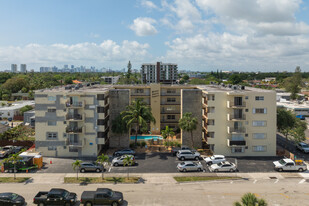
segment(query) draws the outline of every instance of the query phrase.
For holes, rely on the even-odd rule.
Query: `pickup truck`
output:
[[[282,159],[278,161],[274,161],[273,163],[275,167],[275,170],[278,170],[279,172],[286,171],[295,171],[302,172],[306,170],[307,170],[307,165],[305,165],[302,161],[298,160],[297,159],[298,163],[295,163],[293,160],[289,159],[285,158],[287,159]]]
[[[0,158],[3,158],[8,156],[13,153],[14,147],[14,146],[9,145],[11,146],[6,146],[1,149],[0,154]]]
[[[108,205],[117,206],[123,203],[123,194],[120,192],[114,191],[110,189],[106,188],[97,188],[97,190],[95,191],[84,191],[81,196],[81,203],[85,206],[104,205]]]
[[[33,202],[35,204],[39,205],[39,206],[56,205],[72,206],[76,204],[77,198],[77,197],[76,193],[71,193],[64,189],[54,188],[47,192],[43,192],[41,191],[34,197]]]
[[[173,147],[171,151],[171,154],[172,152],[173,156],[176,156],[177,152],[181,150],[190,150],[195,152],[197,150],[192,149],[187,146],[183,146],[179,147]]]

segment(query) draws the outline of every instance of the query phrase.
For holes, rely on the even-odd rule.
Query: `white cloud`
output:
[[[134,62],[143,62],[145,58],[149,58],[148,50],[149,46],[148,44],[141,44],[135,41],[124,40],[120,45],[111,40],[106,40],[99,44],[86,42],[71,45],[63,44],[42,45],[36,44],[29,44],[23,47],[0,47],[0,66],[10,65],[12,63],[26,63],[30,65],[34,65],[47,66],[67,64],[70,63],[78,65],[96,65],[101,66],[105,64],[108,66],[123,67],[129,59]]]
[[[146,0],[142,0],[141,3],[141,5],[147,8],[152,9],[157,9],[158,7],[151,1]]]
[[[134,20],[132,25],[130,25],[130,29],[134,31],[138,36],[147,36],[156,34],[157,32],[156,28],[152,25],[156,23],[156,20],[155,20],[151,18],[143,17],[139,17]]]

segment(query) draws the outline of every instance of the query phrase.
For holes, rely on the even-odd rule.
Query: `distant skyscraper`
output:
[[[68,69],[69,68],[68,65],[64,65],[64,69]]]
[[[11,72],[16,73],[17,71],[17,64],[11,64]]]
[[[71,69],[74,69],[74,65],[71,65]]]
[[[26,73],[27,72],[26,65],[27,64],[21,64],[20,67],[20,72],[22,73]]]

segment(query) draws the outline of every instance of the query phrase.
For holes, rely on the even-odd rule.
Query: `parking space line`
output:
[[[305,182],[306,180],[307,179],[302,179],[301,182],[300,180],[298,184],[301,184]]]
[[[231,181],[230,184],[233,184],[233,181]]]
[[[253,182],[254,185],[257,181],[256,178]]]
[[[108,172],[110,172],[112,167],[113,166],[110,166]]]
[[[290,197],[282,193],[278,193],[281,195],[285,197],[285,198],[289,198]]]
[[[279,179],[278,179],[273,183],[275,184],[279,182]]]

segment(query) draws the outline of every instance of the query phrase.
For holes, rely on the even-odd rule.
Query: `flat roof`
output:
[[[7,107],[3,107],[1,108],[0,106],[0,111],[5,111],[16,110],[20,109],[25,106],[28,105],[33,105],[33,106],[35,105],[35,101],[21,101],[19,102],[14,102],[12,106]]]
[[[195,85],[196,87],[205,91],[216,92],[227,92],[240,93],[253,91],[254,92],[276,92],[273,90],[269,90],[257,88],[245,86],[245,88],[246,89],[242,90],[238,88],[236,90],[228,87],[229,86],[213,85]]]
[[[80,87],[77,89],[74,88],[78,85],[71,85],[61,86],[50,88],[43,89],[39,90],[36,90],[35,93],[55,92],[75,93],[86,92],[102,92],[107,91],[115,86],[113,85],[102,85],[97,84],[89,86],[83,85],[83,87]],[[72,86],[72,89],[64,89],[68,86]]]
[[[287,102],[277,102],[277,106],[285,107],[291,109],[307,109],[309,110],[309,102],[307,103],[308,102],[301,103],[303,104],[298,104],[298,102],[293,102],[289,101]]]

